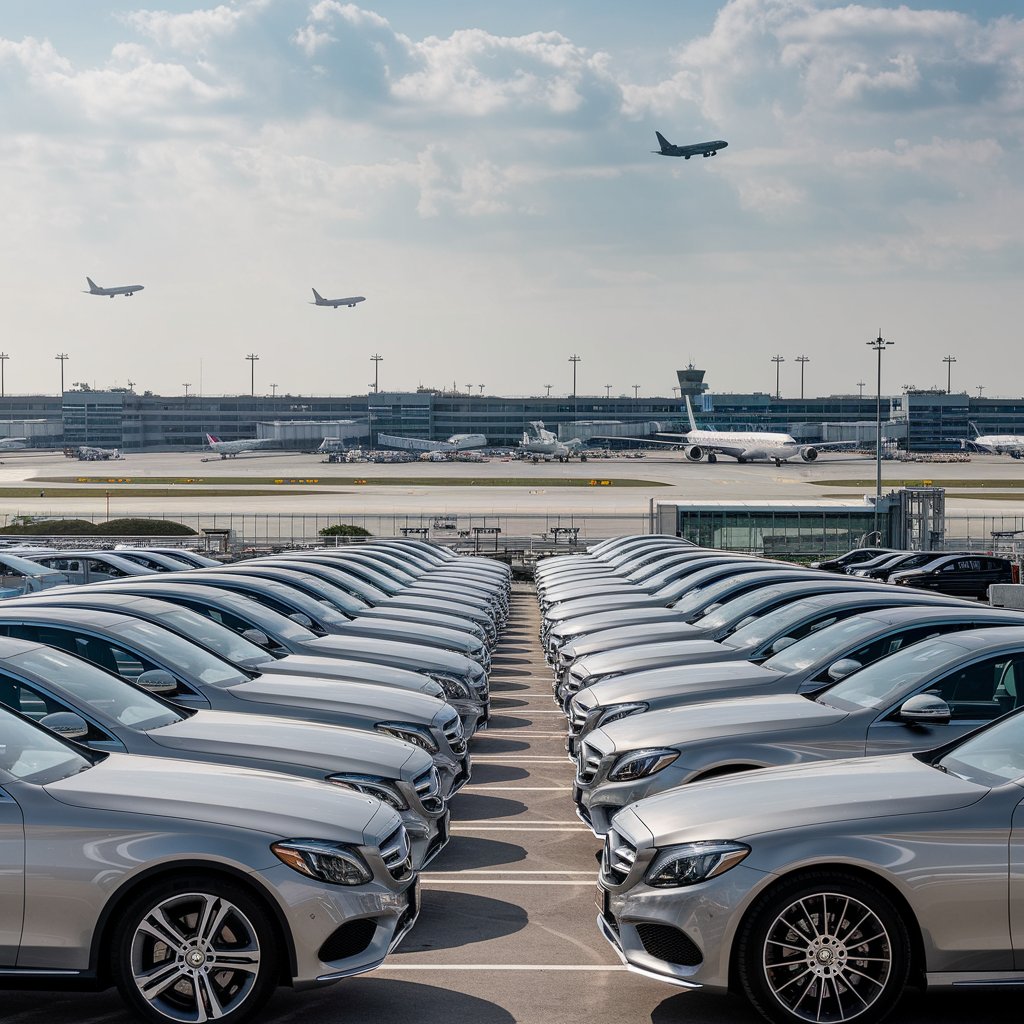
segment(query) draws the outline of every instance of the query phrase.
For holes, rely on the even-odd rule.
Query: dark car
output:
[[[892,573],[888,583],[935,591],[949,595],[987,599],[989,587],[994,584],[1013,583],[1012,565],[1009,559],[984,555],[949,555],[929,563],[921,568]]]
[[[892,549],[880,547],[865,547],[854,549],[834,558],[811,563],[810,567],[832,572],[844,573],[847,567],[867,561],[887,553],[897,553],[899,549]]]

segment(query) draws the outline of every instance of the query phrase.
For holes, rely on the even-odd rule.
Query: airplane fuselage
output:
[[[89,286],[88,294],[113,298],[119,295],[131,296],[136,292],[144,290],[144,286],[138,285],[117,286],[108,288],[96,285],[91,279],[87,277],[87,282]]]
[[[687,145],[675,145],[668,142],[660,133],[656,133],[661,148],[657,151],[651,151],[658,155],[673,157],[681,157],[688,160],[692,156],[700,155],[704,157],[715,156],[719,150],[728,147],[728,142],[724,140],[717,140]]]
[[[1024,449],[1024,435],[985,435],[978,436],[963,443],[964,447],[971,446],[979,451],[990,454],[1001,454]]]

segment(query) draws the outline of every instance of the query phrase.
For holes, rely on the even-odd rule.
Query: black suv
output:
[[[881,555],[889,553],[896,554],[901,549],[891,549],[879,547],[866,547],[852,550],[834,558],[811,563],[810,567],[826,571],[843,573],[847,567],[871,560]]]
[[[953,596],[972,597],[983,599],[988,597],[988,589],[992,584],[1013,583],[1011,563],[1009,559],[984,555],[960,555],[942,557],[920,568],[906,571],[895,571],[889,578],[889,583],[934,591]]]

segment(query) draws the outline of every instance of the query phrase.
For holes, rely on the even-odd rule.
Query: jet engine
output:
[[[703,448],[698,445],[690,445],[685,450],[685,455],[688,461],[699,462],[705,457],[705,452]]]
[[[814,462],[818,457],[818,452],[816,448],[809,446],[802,449],[800,453],[802,460],[806,462]]]

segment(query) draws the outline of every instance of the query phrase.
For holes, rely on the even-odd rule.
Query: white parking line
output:
[[[498,868],[492,869],[479,868],[475,869],[458,869],[458,875],[472,875],[476,874],[495,875],[584,875],[590,878],[594,878],[596,869],[586,870],[572,870],[558,869],[554,870],[526,869],[510,869]],[[441,872],[428,872],[419,874],[421,879],[432,878],[453,877]]]
[[[377,969],[377,973],[391,971],[509,971],[554,972],[582,971],[589,972],[622,972],[628,969],[622,964],[596,965],[511,964],[406,964],[389,961]]]
[[[496,754],[482,755],[474,753],[472,757],[473,764],[489,764],[514,766],[525,763],[547,763],[571,765],[575,764],[575,759],[571,759],[566,756],[519,756],[514,754]]]
[[[449,885],[512,885],[516,886],[539,885],[584,885],[590,887],[596,886],[596,872],[592,877],[585,879],[546,880],[524,879],[512,879],[504,880],[459,878],[441,879],[425,879],[421,877],[421,884],[426,885],[436,884],[444,886]]]
[[[572,786],[501,786],[490,784],[479,784],[475,785],[466,785],[459,792],[475,791],[488,792],[504,791],[519,792],[542,792],[553,791],[566,792],[571,791]]]
[[[505,739],[510,738],[515,739],[524,738],[560,738],[564,740],[567,731],[551,732],[539,732],[514,728],[490,729],[482,733],[476,733],[472,739],[485,739],[489,737],[499,737]]]
[[[453,828],[453,833],[462,832],[503,832],[507,833],[530,832],[557,832],[574,831],[590,834],[590,830],[584,826],[536,826],[532,825],[520,827],[498,826],[480,826],[468,828]]]

